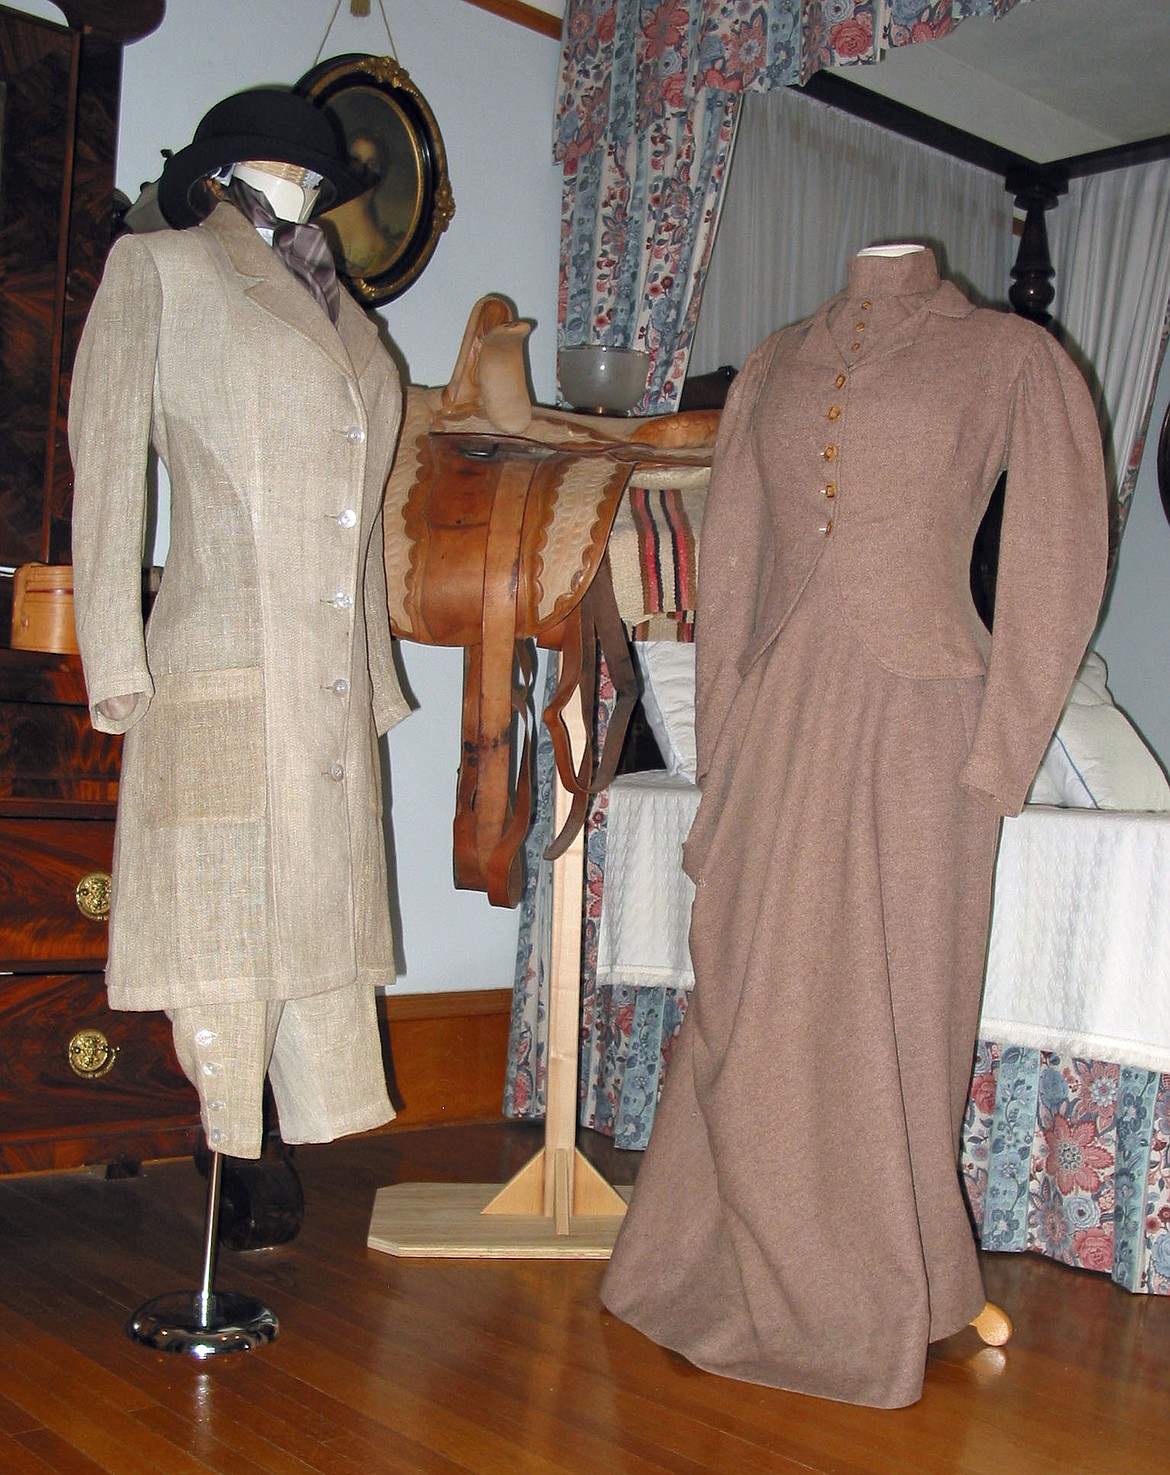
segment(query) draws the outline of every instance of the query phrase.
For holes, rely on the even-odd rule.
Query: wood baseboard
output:
[[[385,1051],[390,1096],[398,1114],[386,1131],[501,1120],[512,997],[509,989],[430,994],[401,995],[391,992],[378,998],[381,1019],[388,1046]]]

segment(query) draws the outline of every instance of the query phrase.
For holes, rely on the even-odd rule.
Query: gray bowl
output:
[[[646,351],[599,345],[579,345],[563,347],[558,354],[558,372],[562,394],[569,405],[578,409],[603,413],[625,414],[634,406],[644,394],[652,356]]]

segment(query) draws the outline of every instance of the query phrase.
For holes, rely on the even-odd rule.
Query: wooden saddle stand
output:
[[[516,320],[506,300],[489,295],[473,307],[453,378],[442,390],[408,388],[399,454],[387,490],[385,513],[387,581],[392,628],[400,638],[465,649],[461,752],[454,824],[454,874],[457,887],[484,890],[494,905],[515,907],[522,891],[521,855],[530,822],[532,705],[535,671],[532,644],[560,652],[559,682],[543,717],[550,733],[560,782],[573,798],[569,815],[546,855],[561,857],[584,823],[589,796],[603,790],[614,777],[638,688],[610,577],[606,546],[625,486],[637,468],[709,465],[719,412],[702,411],[638,421],[534,409],[528,391],[522,350],[531,324]],[[601,659],[616,688],[616,703],[600,754],[594,754],[593,731]],[[585,731],[582,752],[574,761],[565,710],[576,694]]]
[[[370,1247],[401,1256],[534,1258],[609,1256],[626,1202],[575,1148],[584,819],[589,796],[605,787],[615,770],[637,688],[605,549],[622,496],[631,477],[710,466],[719,411],[639,419],[599,417],[534,407],[523,360],[529,323],[517,320],[505,299],[488,295],[473,307],[452,379],[444,389],[408,388],[400,446],[385,498],[385,561],[392,628],[404,640],[464,647],[462,741],[454,826],[455,884],[485,891],[493,903],[512,907],[521,896],[521,849],[530,821],[533,642],[559,653],[559,680],[544,716],[553,740],[557,772],[553,881],[544,1148],[507,1184],[391,1184],[377,1193],[368,1238]],[[592,739],[601,658],[617,687],[616,707],[598,757]]]

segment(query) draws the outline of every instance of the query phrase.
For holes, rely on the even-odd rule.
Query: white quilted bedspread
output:
[[[620,776],[610,786],[606,836],[605,878],[598,946],[597,982],[602,985],[690,987],[694,984],[687,943],[694,886],[681,867],[682,847],[698,806],[699,789],[687,779],[662,772]]]
[[[981,1030],[981,1038],[1127,1064],[1161,1072],[1170,1071],[1170,816],[1029,806],[1020,817],[1003,822]],[[660,773],[617,778],[610,789],[605,879],[598,949],[597,983],[689,988],[694,983],[686,943],[693,886],[681,869],[681,849],[697,807],[698,790],[686,780]]]
[[[1160,1072],[1170,1071],[1170,815],[1029,806],[1020,817],[1003,822],[981,1029],[984,1038],[1128,1064]]]

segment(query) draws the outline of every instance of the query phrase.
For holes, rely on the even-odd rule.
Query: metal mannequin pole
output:
[[[185,1353],[200,1359],[227,1352],[248,1350],[272,1341],[279,1333],[279,1323],[271,1310],[256,1298],[231,1292],[215,1292],[214,1286],[222,1165],[221,1154],[212,1151],[209,1158],[207,1205],[205,1219],[203,1269],[199,1291],[172,1292],[143,1303],[132,1315],[127,1324],[127,1334],[136,1341],[159,1350]]]

